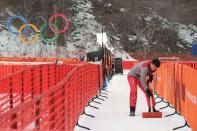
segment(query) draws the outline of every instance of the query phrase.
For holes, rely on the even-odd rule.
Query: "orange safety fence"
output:
[[[197,82],[196,78],[197,74],[197,70],[191,67],[184,64],[175,63],[171,62],[166,62],[168,63],[163,63],[155,74],[154,81],[151,85],[152,88],[162,97],[167,100],[170,104],[174,106],[181,115],[183,115],[192,129],[192,130],[197,131],[197,127],[196,123],[197,119],[197,91],[196,86],[197,88]]]
[[[130,69],[134,64],[134,62],[130,61],[123,61],[122,64],[123,69]]]
[[[183,64],[191,67],[195,69],[197,69],[197,62],[180,62],[178,63]]]
[[[24,101],[26,101],[46,91],[63,79],[75,66],[71,65],[52,65],[47,64],[49,65],[39,65],[25,69],[7,76],[0,79],[0,114],[5,112],[9,110],[11,106],[12,108]],[[13,104],[8,104],[8,103],[12,103]]]
[[[136,64],[140,62],[141,61],[123,61],[122,64],[123,69],[130,69]]]
[[[0,129],[7,130],[13,129],[18,130],[60,130],[73,131],[79,117],[89,100],[93,97],[97,95],[98,91],[98,65],[84,63],[82,64],[76,64],[68,65],[70,64],[54,65],[50,64],[46,65],[39,65],[17,72],[2,79],[0,79]]]
[[[6,76],[15,72],[18,71],[25,69],[34,65],[4,65],[0,64],[0,78]]]
[[[0,57],[0,78],[4,76],[6,76],[15,72],[18,71],[25,69],[29,67],[31,67],[38,64],[50,64],[48,63],[41,63],[44,62],[50,62],[54,64],[56,64],[57,61],[62,63],[59,64],[67,63],[65,64],[73,64],[86,63],[84,62],[80,62],[79,59],[75,58],[57,58],[59,59],[55,58],[27,58],[11,57]],[[33,63],[36,62],[38,63]]]

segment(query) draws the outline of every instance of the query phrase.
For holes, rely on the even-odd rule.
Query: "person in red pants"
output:
[[[150,104],[150,97],[153,97],[152,91],[150,89],[148,83],[151,82],[152,82],[153,76],[153,74],[152,73],[156,71],[160,66],[160,60],[158,59],[154,59],[150,61],[145,61],[137,64],[133,67],[130,70],[127,76],[130,87],[130,116],[135,116],[136,103],[137,99],[137,86],[141,89],[146,96],[147,104],[148,102],[149,112],[151,111]],[[152,99],[153,111],[156,112],[158,111],[155,108],[155,101],[156,100]]]

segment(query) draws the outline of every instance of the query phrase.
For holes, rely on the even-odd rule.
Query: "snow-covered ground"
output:
[[[102,25],[97,22],[93,13],[92,6],[92,2],[89,0],[86,1],[82,0],[73,0],[69,2],[72,4],[68,10],[73,11],[72,16],[68,17],[70,25],[68,32],[65,33],[66,42],[64,47],[57,47],[55,43],[43,44],[40,40],[31,46],[28,46],[24,44],[19,40],[18,36],[15,36],[8,32],[5,25],[6,21],[1,20],[0,27],[0,56],[4,56],[33,57],[76,57],[80,56],[69,52],[72,51],[77,51],[82,50],[87,52],[96,50],[101,46],[97,42],[96,34],[101,33]],[[159,16],[159,17],[154,14],[145,18],[146,22],[148,22],[152,19],[156,17],[162,22],[164,28],[174,27],[177,31],[180,38],[184,42],[188,43],[187,46],[191,47],[192,42],[197,36],[197,27],[193,25],[182,25],[178,23],[174,23],[170,22],[166,19]],[[15,14],[7,8],[0,13],[0,17],[7,16],[11,16]],[[125,55],[125,53],[122,53],[123,59],[128,59],[128,55]],[[131,41],[137,38],[134,36],[132,36],[128,39]],[[177,43],[180,47],[184,48],[184,46],[179,43]],[[119,42],[120,38],[113,36]],[[118,55],[121,51],[117,53]],[[105,28],[104,31],[105,33]]]
[[[107,88],[108,92],[108,97],[110,98],[105,98],[104,97],[105,101],[102,101],[98,99],[94,101],[100,101],[103,104],[90,103],[93,105],[99,107],[99,109],[95,109],[90,107],[86,107],[85,111],[87,113],[95,116],[95,118],[93,118],[83,115],[80,116],[79,123],[80,125],[85,126],[89,128],[93,131],[172,131],[174,127],[175,128],[184,125],[184,118],[180,116],[176,115],[169,117],[145,119],[146,118],[142,118],[141,113],[147,111],[147,105],[144,94],[143,94],[141,90],[138,90],[138,98],[137,103],[136,116],[134,117],[129,116],[129,94],[130,88],[127,81],[127,72],[129,71],[124,71],[124,75],[115,75],[111,81],[110,82]],[[164,116],[173,113],[174,109],[168,108],[161,110],[162,111]],[[156,105],[157,110],[158,109],[166,105],[165,103],[160,103]],[[179,131],[191,131],[191,129],[187,127],[183,128],[178,130]],[[87,131],[77,126],[76,126],[75,131]],[[159,102],[159,98],[155,100]]]

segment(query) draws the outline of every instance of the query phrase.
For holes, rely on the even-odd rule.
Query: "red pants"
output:
[[[139,87],[143,92],[146,96],[147,104],[148,102],[148,107],[150,107],[150,99],[146,93],[146,92],[142,85],[140,81],[135,78],[131,76],[126,77],[128,78],[128,80],[130,87],[130,107],[136,107],[137,95],[137,86],[139,86]],[[152,99],[152,104],[154,108],[155,105],[155,101],[156,100]]]

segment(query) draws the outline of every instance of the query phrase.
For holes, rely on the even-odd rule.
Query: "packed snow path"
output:
[[[107,89],[108,91],[108,95],[106,95],[110,98],[103,98],[106,100],[104,101],[97,99],[94,101],[98,101],[102,103],[103,104],[92,103],[90,104],[96,106],[100,109],[95,109],[91,107],[86,107],[85,111],[87,113],[95,116],[95,118],[90,117],[85,115],[81,115],[79,120],[79,124],[83,126],[85,126],[89,128],[93,131],[172,131],[174,127],[175,128],[184,125],[184,118],[180,116],[176,115],[174,115],[170,117],[166,117],[164,116],[174,112],[174,109],[168,108],[161,110],[163,113],[163,118],[154,118],[148,119],[142,118],[141,114],[142,112],[146,112],[148,110],[146,100],[144,95],[140,89],[138,89],[138,96],[137,103],[136,116],[134,117],[129,116],[129,96],[130,88],[127,79],[127,72],[129,71],[124,71],[124,75],[115,75],[108,85]],[[156,105],[156,109],[160,109],[158,108],[163,107],[167,104],[163,103],[160,103]],[[182,128],[176,131],[191,131],[191,129],[187,127]],[[75,131],[86,131],[88,130],[76,126]],[[157,101],[161,100],[159,98],[155,100]]]

